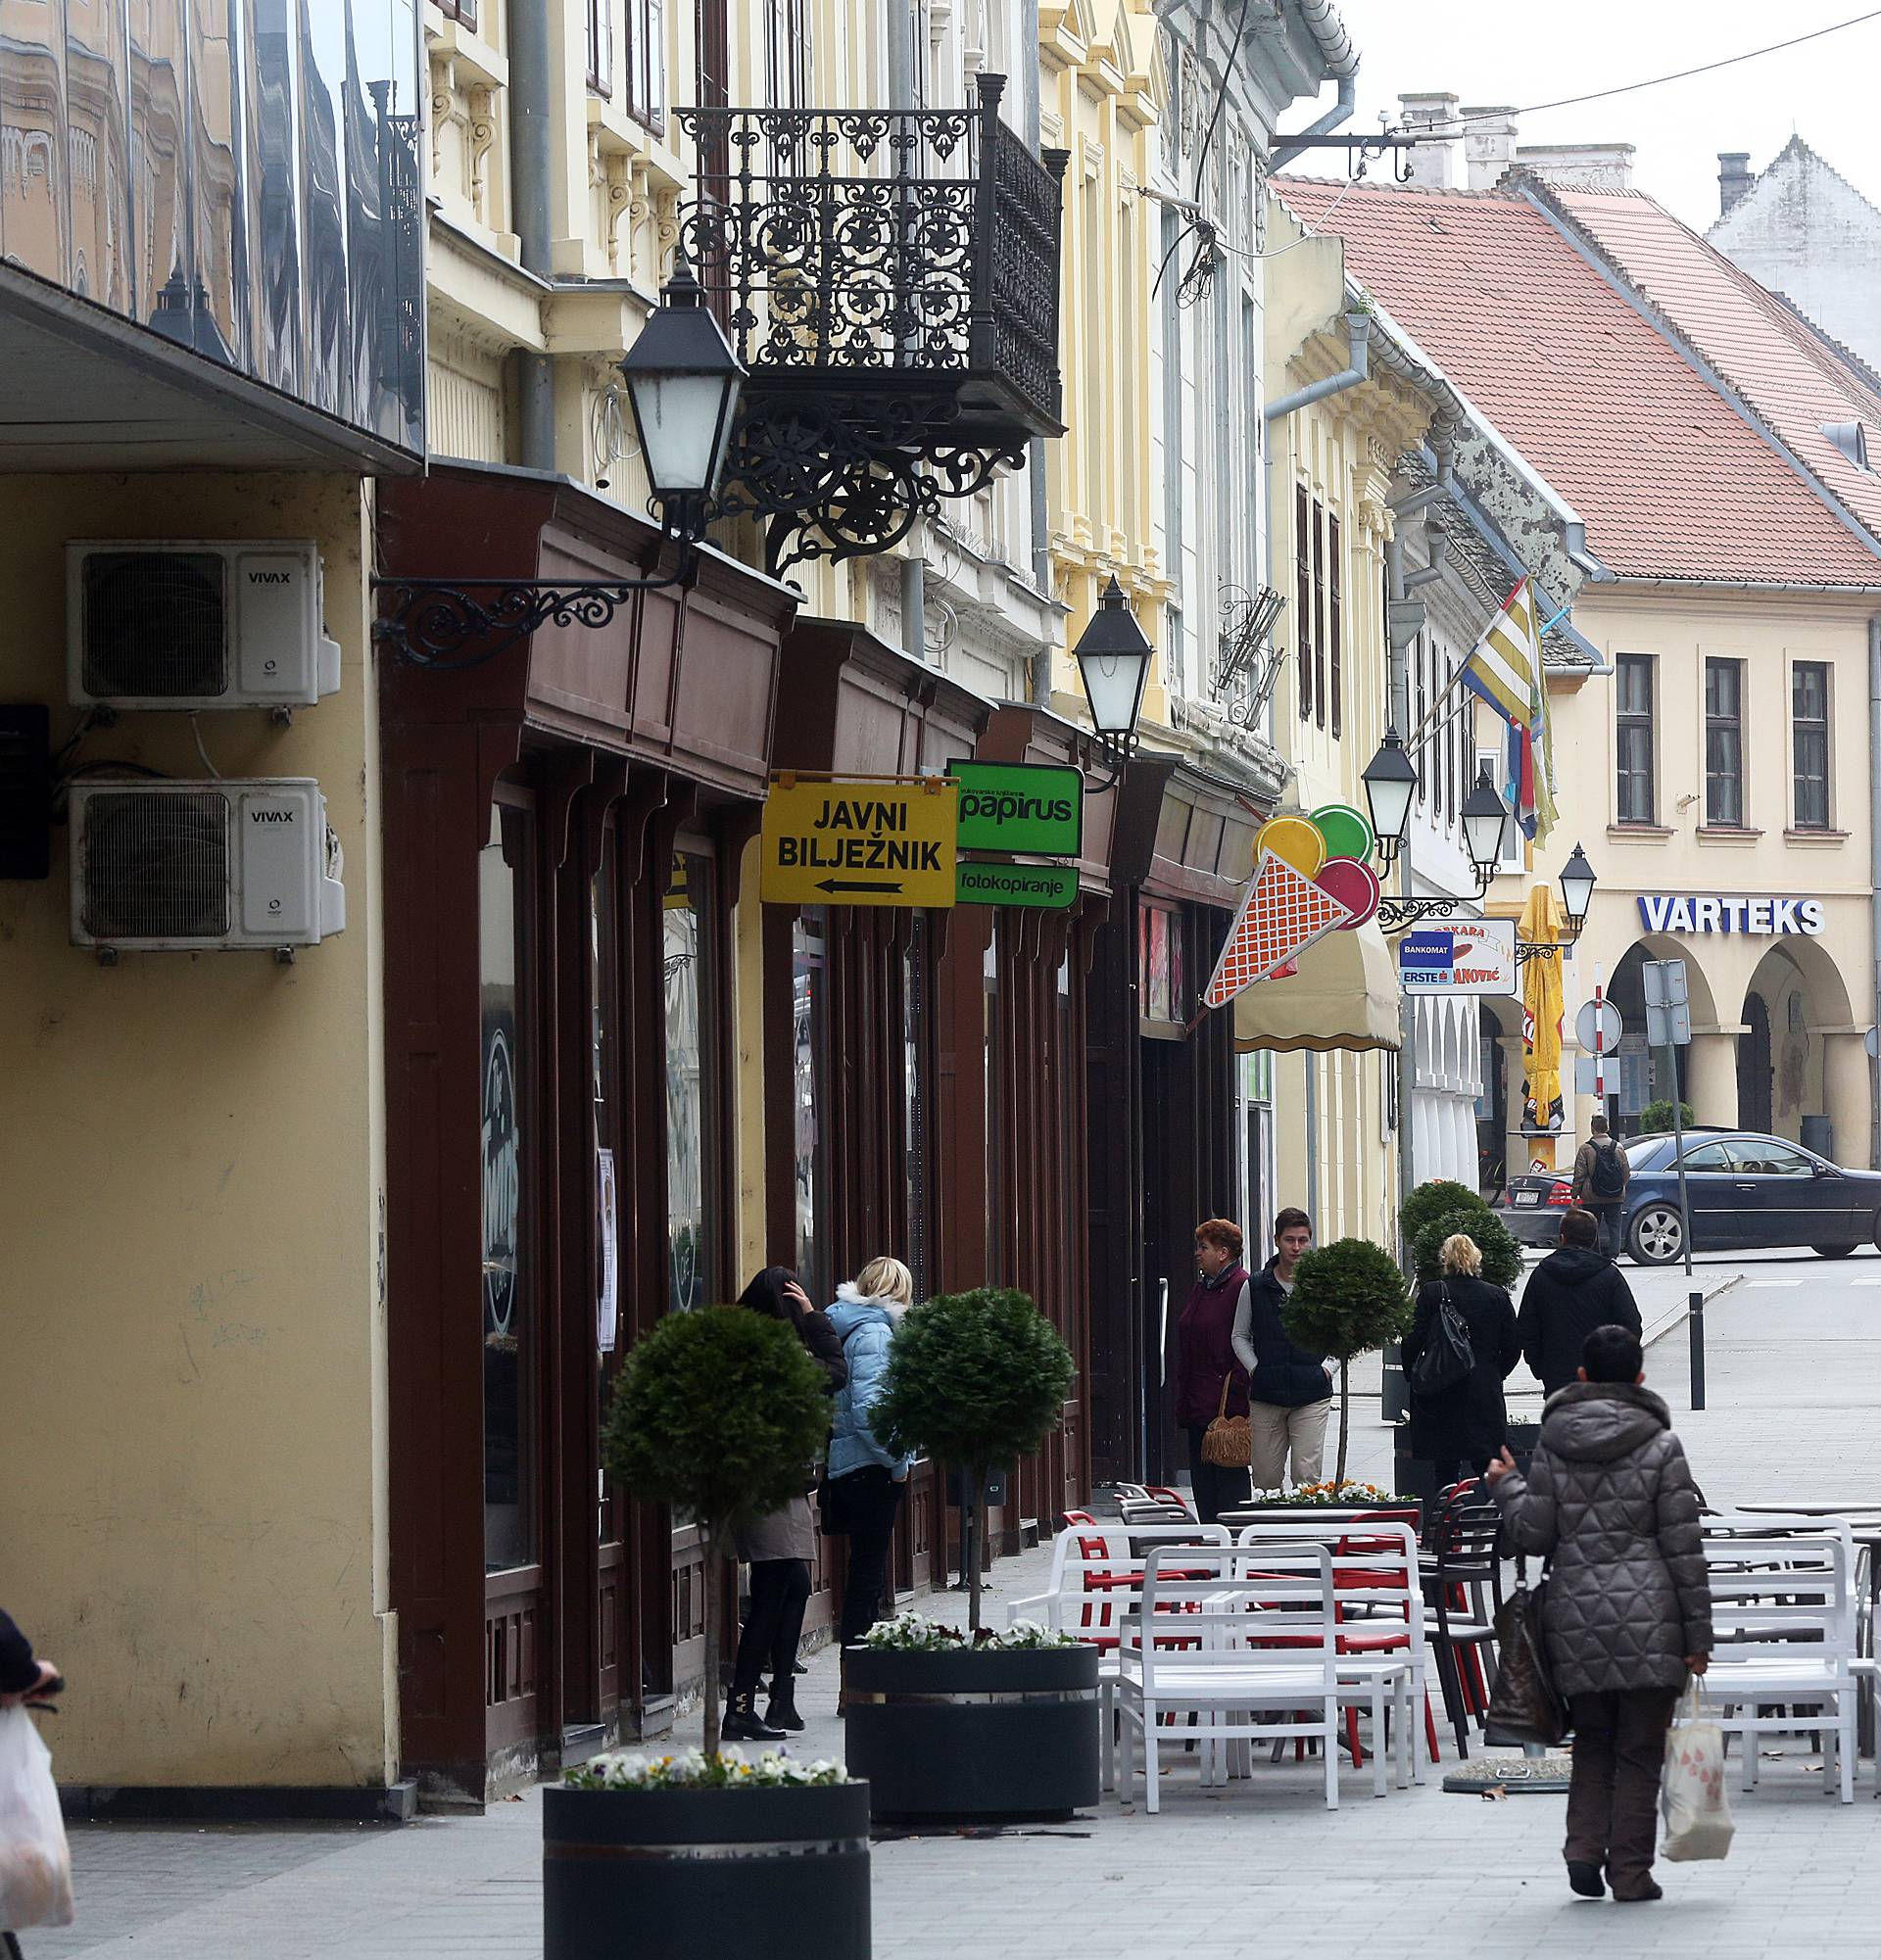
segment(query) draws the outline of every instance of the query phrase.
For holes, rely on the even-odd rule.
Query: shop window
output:
[[[607,13],[611,44],[613,8],[620,9],[620,106],[638,121],[658,132],[666,123],[666,0],[590,0],[591,5]]]
[[[793,929],[793,1090],[794,1127],[795,1264],[806,1291],[819,1302],[835,1298],[824,1236],[827,1227],[825,1128],[829,1121],[823,1058],[827,1055],[827,957],[823,909],[803,908]]]
[[[667,1143],[667,1220],[670,1311],[689,1311],[719,1297],[714,1250],[718,1226],[713,1171],[715,1074],[711,1037],[714,944],[711,923],[712,866],[706,856],[681,852],[663,908],[663,965]]]
[[[532,1085],[528,1031],[530,818],[524,809],[500,805],[479,861],[481,1174],[485,1555],[488,1572],[532,1564],[536,1554],[533,1280],[526,1149],[534,1143],[528,1117]]]
[[[1654,825],[1656,804],[1653,734],[1654,694],[1654,664],[1653,656],[1621,653],[1616,656],[1616,811],[1619,824]]]
[[[1792,712],[1794,778],[1794,823],[1797,828],[1828,830],[1830,824],[1829,742],[1829,671],[1826,662],[1797,662],[1792,671]]]
[[[1326,671],[1327,634],[1325,511],[1316,499],[1312,505],[1312,571],[1314,637],[1314,704],[1316,725],[1324,731],[1327,720],[1327,675]]]
[[[1705,665],[1706,760],[1706,823],[1715,826],[1740,827],[1744,824],[1742,694],[1743,662],[1735,660],[1707,658]]]
[[[906,1173],[907,1260],[918,1299],[927,1297],[932,1281],[929,1186],[929,1090],[925,1055],[928,1016],[928,936],[926,913],[916,913],[903,952],[902,992],[903,1139]]]
[[[626,1343],[622,1338],[621,1231],[622,1208],[618,1176],[617,1102],[619,1021],[616,884],[618,865],[615,832],[611,822],[605,830],[600,864],[590,883],[590,995],[592,1019],[592,1103],[595,1202],[595,1262],[594,1284],[599,1420],[604,1422],[619,1356]],[[603,1479],[599,1505],[599,1541],[604,1544],[621,1538],[623,1498],[610,1482]]]
[[[1172,909],[1145,901],[1139,912],[1138,980],[1140,1020],[1166,1028],[1184,1022],[1183,965],[1180,915]]]

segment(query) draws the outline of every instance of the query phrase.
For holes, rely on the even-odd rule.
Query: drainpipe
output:
[[[1263,415],[1267,469],[1267,579],[1278,590],[1282,590],[1276,558],[1276,424],[1295,411],[1365,381],[1369,375],[1370,315],[1356,311],[1346,313],[1349,352],[1347,368],[1267,404]],[[1310,1216],[1318,1216],[1319,1182],[1318,1147],[1319,1135],[1318,1062],[1308,1050],[1304,1068],[1305,1088],[1304,1101],[1307,1210]],[[1269,736],[1274,737],[1275,701],[1269,700]]]
[[[1874,972],[1870,1005],[1875,1009],[1876,1026],[1881,1026],[1881,798],[1870,796],[1870,838]],[[1881,615],[1871,616],[1868,628],[1870,783],[1881,783]],[[1870,1166],[1881,1165],[1881,1065],[1871,1060],[1871,1135]]]
[[[524,4],[509,10],[508,34],[511,191],[522,268],[546,280],[553,276],[551,242],[552,118],[548,9]],[[553,364],[549,356],[526,349],[516,353],[521,459],[526,467],[552,471],[555,467]]]
[[[1279,169],[1310,146],[1302,140],[1334,129],[1348,120],[1355,109],[1359,55],[1330,0],[1303,0],[1300,11],[1305,23],[1318,43],[1327,73],[1337,80],[1337,98],[1334,108],[1301,130],[1278,139],[1270,161],[1270,169]]]

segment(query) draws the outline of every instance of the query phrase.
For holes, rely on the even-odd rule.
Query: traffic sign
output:
[[[763,811],[760,896],[763,902],[950,908],[955,902],[959,789],[951,780],[936,777],[910,781],[800,781],[786,776],[773,783]]]
[[[960,848],[1044,856],[1078,857],[1082,852],[1084,780],[1077,768],[1054,765],[979,763],[962,760],[948,763],[947,774],[960,785],[958,843]]]
[[[1075,867],[1061,866],[961,861],[958,866],[956,895],[959,904],[979,904],[1045,909],[1062,909],[1076,902],[1080,881]]]
[[[1449,925],[1422,927],[1405,933],[1398,941],[1399,981],[1405,992],[1444,992],[1463,995],[1511,996],[1517,993],[1516,921],[1506,919],[1460,920]]]
[[[1590,1000],[1583,1003],[1577,1014],[1575,1026],[1576,1040],[1581,1049],[1592,1055],[1597,1050],[1611,1056],[1617,1049],[1623,1030],[1619,1013],[1610,1000],[1598,1002]]]
[[[1690,1045],[1691,1031],[1686,970],[1682,959],[1644,962],[1642,970],[1646,1009],[1647,1040],[1650,1047]]]

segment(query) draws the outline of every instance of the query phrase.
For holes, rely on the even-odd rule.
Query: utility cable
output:
[[[1768,45],[1693,68],[1612,88],[1510,110],[1494,110],[1471,117],[1458,118],[1442,126],[1449,130],[1507,116],[1525,116],[1570,106],[1579,106],[1708,73],[1801,45],[1881,18],[1881,8]]]

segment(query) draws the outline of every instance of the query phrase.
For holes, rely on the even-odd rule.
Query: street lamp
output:
[[[600,628],[646,592],[690,586],[698,574],[699,550],[725,466],[746,374],[686,261],[678,258],[658,305],[619,365],[631,403],[652,500],[678,549],[670,568],[632,579],[581,582],[475,577],[373,580],[374,587],[390,595],[374,634],[409,663],[437,672],[461,672],[497,658],[546,623]]]
[[[1480,767],[1477,781],[1462,807],[1461,816],[1468,852],[1481,887],[1486,889],[1503,858],[1505,837],[1512,820],[1506,803],[1493,785],[1487,763]]]
[[[1388,869],[1405,843],[1412,802],[1419,784],[1419,776],[1394,727],[1386,727],[1380,746],[1361,776],[1380,862]]]
[[[1565,946],[1571,946],[1577,939],[1586,922],[1597,878],[1578,842],[1559,878],[1568,932],[1560,939],[1550,942],[1518,941],[1516,952],[1518,966],[1535,958],[1555,956]]]
[[[1136,621],[1122,588],[1113,574],[1101,597],[1099,605],[1074,649],[1094,730],[1105,752],[1119,772],[1137,746],[1136,724],[1155,649]]]
[[[652,499],[692,517],[717,492],[746,372],[705,302],[705,294],[684,258],[677,258],[656,309],[618,366],[630,397]]]

